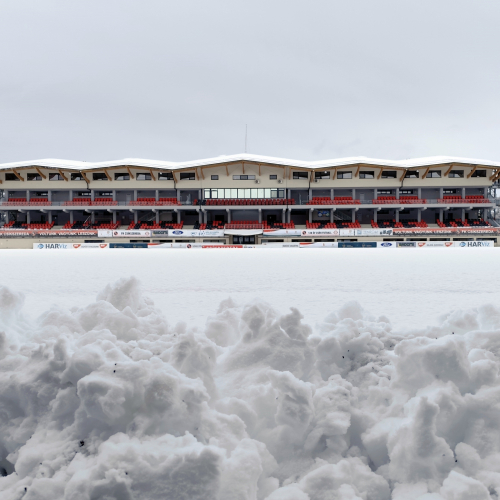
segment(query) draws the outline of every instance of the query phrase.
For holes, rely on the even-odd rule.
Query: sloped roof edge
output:
[[[400,160],[375,159],[366,157],[351,157],[314,161],[305,161],[249,154],[235,154],[182,162],[173,162],[157,160],[130,158],[118,160],[99,162],[89,162],[58,159],[44,159],[5,163],[0,164],[0,170],[33,166],[62,169],[85,170],[119,166],[137,166],[155,169],[161,169],[174,170],[240,162],[243,161],[303,168],[317,169],[360,164],[378,166],[410,168],[423,167],[442,164],[458,163],[488,166],[499,169],[500,163],[487,160],[456,157],[439,156]]]

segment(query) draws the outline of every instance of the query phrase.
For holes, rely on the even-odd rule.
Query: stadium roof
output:
[[[351,165],[370,165],[391,168],[415,168],[448,164],[468,164],[500,169],[500,162],[494,162],[486,160],[455,157],[439,156],[401,160],[392,160],[376,159],[365,157],[352,157],[315,161],[305,161],[249,154],[244,154],[226,155],[210,158],[191,161],[177,162],[131,158],[100,162],[90,162],[55,159],[43,159],[0,164],[0,170],[5,170],[34,167],[40,167],[73,170],[94,170],[106,168],[124,166],[163,170],[177,170],[216,165],[225,165],[242,162],[256,163],[264,165],[271,165],[320,170],[327,168],[343,167]]]

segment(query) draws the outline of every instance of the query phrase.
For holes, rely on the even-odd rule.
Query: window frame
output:
[[[354,178],[352,176],[353,172],[351,171],[338,171],[337,174],[337,179],[342,180],[346,179],[350,179]]]

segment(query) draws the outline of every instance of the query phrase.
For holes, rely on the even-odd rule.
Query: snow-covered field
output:
[[[500,341],[499,249],[351,249],[267,250],[127,250],[59,252],[1,251],[0,299],[0,464],[6,477],[0,477],[0,499],[64,499],[351,500],[484,500],[500,496],[500,386],[498,377]]]

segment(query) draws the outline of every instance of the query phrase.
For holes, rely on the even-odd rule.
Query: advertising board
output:
[[[110,249],[109,244],[105,243],[69,243],[60,242],[56,243],[33,243],[33,249],[40,250],[72,250],[91,249],[95,249],[99,250]]]
[[[224,237],[224,230],[168,230],[168,236],[177,238],[188,237]],[[166,230],[161,231],[157,230],[153,230],[153,236],[160,236]]]
[[[135,236],[146,237],[150,237],[152,232],[151,230],[112,230],[112,237],[131,237]]]

